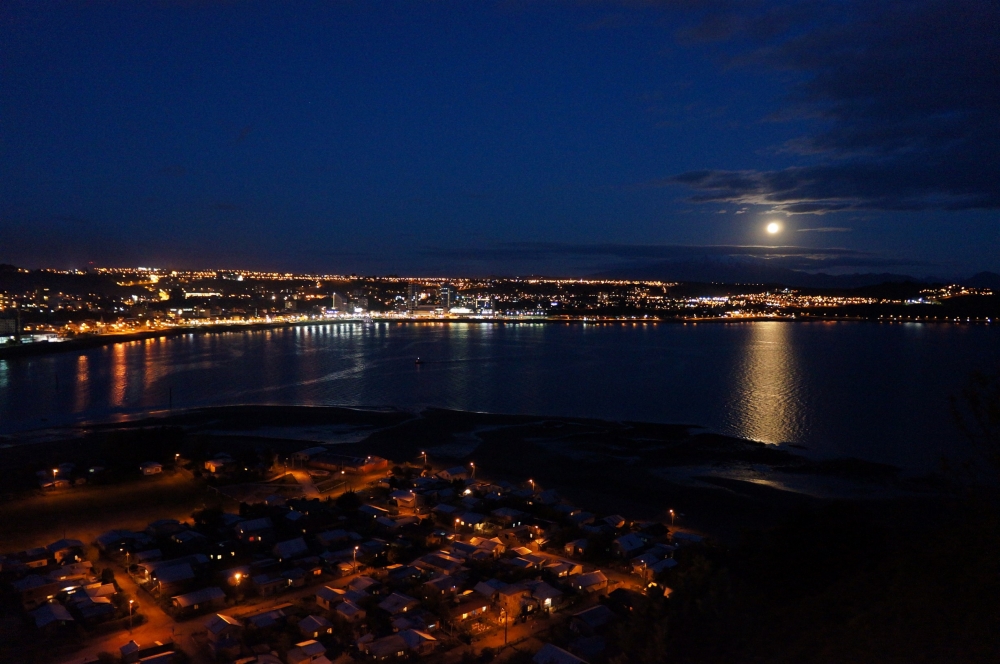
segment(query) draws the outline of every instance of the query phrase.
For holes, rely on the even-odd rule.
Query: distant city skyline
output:
[[[832,273],[889,273],[947,278],[1000,270],[1000,44],[1000,7],[984,0],[859,3],[778,1],[462,3],[455,2],[305,3],[291,9],[263,2],[185,3],[166,0],[156,3],[9,2],[0,13],[0,118],[0,261],[30,268],[153,265],[190,269],[211,267],[342,274],[583,276],[610,273],[650,278],[662,263]]]

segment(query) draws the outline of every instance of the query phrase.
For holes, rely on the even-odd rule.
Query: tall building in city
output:
[[[440,304],[446,311],[448,310],[456,304],[456,292],[453,285],[446,283],[440,286],[439,296]]]
[[[414,312],[419,304],[419,302],[421,289],[419,284],[413,282],[408,283],[407,300],[406,302],[407,306],[407,311]]]

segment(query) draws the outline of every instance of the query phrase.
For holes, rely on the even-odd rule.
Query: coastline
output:
[[[11,490],[41,464],[66,462],[91,463],[101,448],[108,457],[107,440],[124,432],[179,431],[207,442],[215,449],[237,453],[242,449],[272,449],[285,455],[319,444],[339,453],[361,456],[375,454],[401,464],[414,462],[425,450],[435,465],[445,467],[473,462],[489,479],[523,482],[527,476],[591,511],[628,513],[644,519],[663,519],[671,508],[684,515],[684,525],[734,542],[744,529],[766,527],[803,508],[837,502],[923,501],[942,490],[937,478],[901,478],[896,467],[853,459],[810,459],[791,449],[705,432],[694,426],[470,412],[429,408],[417,411],[320,406],[232,405],[153,414],[117,421],[56,428],[44,440],[0,448],[5,485]],[[334,430],[341,438],[323,435]]]
[[[916,320],[888,320],[854,316],[794,317],[743,316],[737,317],[685,318],[617,318],[585,317],[545,318],[489,318],[477,319],[431,318],[396,319],[387,318],[365,319],[333,319],[248,323],[244,324],[228,323],[181,327],[130,333],[120,333],[77,337],[57,342],[39,342],[0,346],[0,361],[5,360],[87,350],[115,344],[159,338],[168,338],[193,334],[211,334],[278,329],[316,325],[395,324],[459,324],[544,325],[563,324],[640,325],[732,324],[762,322],[804,323],[855,322],[899,324],[906,323],[962,325],[991,325],[990,321]]]

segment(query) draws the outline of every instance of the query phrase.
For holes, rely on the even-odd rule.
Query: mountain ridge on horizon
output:
[[[989,271],[981,271],[967,278],[949,278],[933,276],[917,277],[912,275],[887,272],[834,275],[823,272],[813,273],[787,268],[755,264],[707,261],[663,261],[649,264],[618,267],[590,274],[586,278],[605,279],[624,279],[708,283],[743,284],[772,284],[802,288],[856,288],[891,283],[946,284],[957,283],[967,287],[1000,289],[1000,274]]]

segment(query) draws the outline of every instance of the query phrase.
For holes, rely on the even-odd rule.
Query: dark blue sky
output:
[[[331,272],[585,274],[611,266],[661,260],[731,257],[802,269],[948,275],[1000,269],[1000,11],[991,0],[888,2],[678,0],[674,2],[207,2],[50,2],[7,0],[0,9],[0,260],[28,266],[82,267],[88,264],[243,267]],[[781,220],[785,230],[773,238],[762,231],[766,221]],[[741,248],[777,244],[783,249]]]

